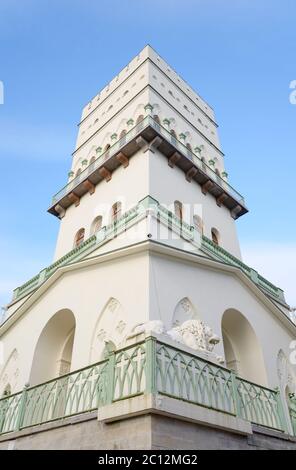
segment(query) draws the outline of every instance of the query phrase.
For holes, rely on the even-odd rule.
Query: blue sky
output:
[[[250,213],[237,222],[244,260],[273,282],[286,289],[288,301],[296,306],[295,278],[296,274],[296,227],[294,202],[295,180],[295,136],[296,106],[289,102],[289,83],[296,78],[295,58],[296,34],[296,0],[157,0],[68,0],[21,0],[0,0],[0,79],[4,85],[4,104],[0,106],[1,210],[0,263],[0,305],[6,304],[10,297],[10,290],[29,278],[51,262],[58,229],[58,220],[46,212],[51,196],[64,185],[69,168],[82,106],[148,43],[215,108],[226,165],[232,185],[245,196]]]

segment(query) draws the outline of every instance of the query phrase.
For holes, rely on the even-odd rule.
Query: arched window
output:
[[[115,221],[119,218],[121,214],[122,206],[121,202],[115,202],[112,206],[111,214],[111,218],[113,222]]]
[[[111,146],[108,142],[108,145],[107,143],[104,149],[104,158],[106,159],[108,158],[110,153],[109,154],[109,150]]]
[[[216,167],[215,172],[218,177],[220,177],[220,172],[218,168],[217,169]]]
[[[101,229],[102,225],[102,217],[103,216],[99,215],[93,221],[91,225],[91,235],[93,235],[95,234]]]
[[[80,169],[82,168],[79,168],[76,173],[75,177],[76,177],[80,175],[82,170]]]
[[[123,129],[120,134],[119,137],[120,141],[120,145],[121,145],[125,144],[126,140],[126,135],[127,131],[124,129]]]
[[[183,218],[183,206],[181,202],[179,201],[175,201],[174,204],[174,210],[176,217],[178,217],[182,222]]]
[[[75,248],[81,245],[81,244],[84,240],[85,233],[85,229],[84,228],[80,228],[82,229],[79,229],[75,236],[74,243],[74,248]]]
[[[96,158],[95,156],[92,156],[90,160],[90,165],[91,165],[95,162]]]
[[[187,154],[190,158],[192,153],[192,148],[189,142],[188,144],[187,142],[186,146],[187,150]]]
[[[219,232],[216,228],[212,228],[211,231],[211,235],[213,243],[215,243],[217,245],[221,244],[220,243],[220,236]]]
[[[136,121],[137,128],[139,129],[139,130],[143,128],[143,121],[144,117],[143,115],[139,115]]]
[[[158,115],[153,115],[153,117],[154,121],[158,123],[159,125],[160,123],[160,119]]]
[[[177,142],[177,136],[176,132],[172,129],[170,130],[171,138],[171,142],[174,144],[178,143]]]
[[[206,173],[207,168],[206,164],[205,159],[204,157],[201,157],[202,167],[203,171],[205,171]]]
[[[143,115],[139,115],[136,121],[136,124],[139,124],[144,118],[144,116]]]
[[[202,234],[203,234],[203,222],[202,218],[198,215],[194,214],[193,217],[193,221],[195,229]]]

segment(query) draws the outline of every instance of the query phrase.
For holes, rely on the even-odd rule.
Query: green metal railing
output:
[[[288,404],[292,427],[295,437],[296,435],[296,395],[295,393],[291,393],[289,396],[289,404]]]
[[[124,137],[121,138],[116,142],[107,150],[103,153],[92,163],[87,167],[77,176],[68,183],[58,192],[53,196],[51,204],[52,206],[58,203],[61,199],[74,190],[81,182],[85,180],[107,160],[116,154],[139,134],[148,127],[153,127],[157,133],[163,137],[169,142],[182,154],[220,186],[225,191],[241,204],[246,205],[243,196],[237,191],[225,180],[218,175],[216,173],[206,162],[202,161],[200,157],[193,152],[183,143],[174,136],[165,128],[154,120],[151,116],[146,116],[145,118],[126,133]]]
[[[193,240],[195,228],[184,221],[182,221],[174,214],[152,197],[147,196],[134,207],[127,211],[115,221],[108,225],[101,228],[97,233],[86,240],[77,247],[69,252],[21,286],[15,289],[13,293],[13,300],[17,300],[27,295],[35,290],[55,272],[58,268],[77,261],[81,259],[111,239],[127,230],[131,225],[146,217],[146,209],[153,208],[157,217],[163,224],[186,240]],[[212,242],[208,237],[202,235],[201,245],[201,249],[222,261],[240,268],[254,283],[263,288],[276,299],[285,303],[283,290],[275,286],[264,278],[255,270],[246,265],[240,260],[221,247]]]
[[[215,255],[219,259],[229,264],[239,267],[253,282],[259,286],[264,288],[266,291],[277,299],[286,304],[283,290],[273,284],[267,280],[256,271],[248,266],[240,260],[220,246],[216,244],[210,239],[203,235],[202,238],[202,247],[205,251]]]
[[[95,410],[104,405],[146,393],[161,394],[222,412],[267,427],[287,432],[288,426],[285,420],[279,392],[247,381],[235,375],[233,371],[205,360],[180,348],[164,343],[151,336],[142,341],[110,353],[105,360],[37,386],[25,388],[22,392],[0,399],[0,433],[7,433],[43,423]],[[296,436],[295,415],[291,415],[291,421]]]

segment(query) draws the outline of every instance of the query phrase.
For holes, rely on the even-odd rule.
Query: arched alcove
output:
[[[255,332],[251,324],[243,314],[234,309],[229,309],[224,312],[222,320],[222,331],[226,366],[236,371],[241,377],[262,385],[267,385],[267,378],[262,349]]]
[[[72,312],[66,308],[53,315],[44,327],[38,339],[33,358],[30,377],[30,385],[35,385],[49,380],[70,371],[71,367],[72,353],[75,331],[75,318]]]

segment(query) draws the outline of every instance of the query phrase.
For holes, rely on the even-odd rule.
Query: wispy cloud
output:
[[[296,306],[296,244],[264,243],[260,243],[242,242],[242,252],[244,261],[273,283],[284,290],[285,292],[287,302],[292,306]]]

